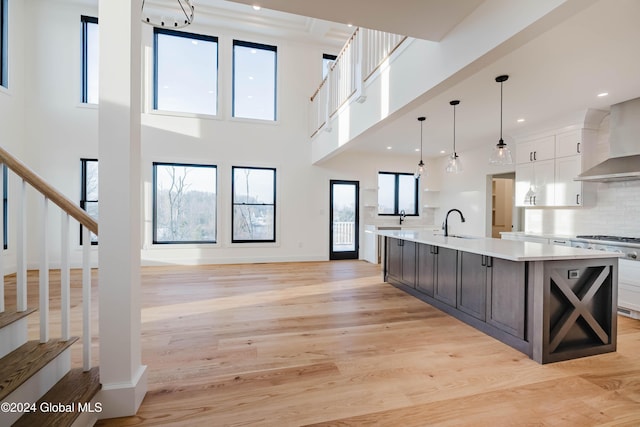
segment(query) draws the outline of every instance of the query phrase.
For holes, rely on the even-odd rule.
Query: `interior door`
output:
[[[358,259],[359,255],[358,249],[359,231],[359,181],[330,180],[330,260],[347,259]]]

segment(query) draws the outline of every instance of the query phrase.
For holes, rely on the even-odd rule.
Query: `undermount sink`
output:
[[[451,237],[463,239],[477,239],[480,237],[474,236],[460,235],[454,234],[450,234],[446,237]],[[444,233],[434,233],[434,236],[439,236],[444,237]]]
[[[400,230],[403,228],[399,226],[380,226],[379,225],[378,230]]]

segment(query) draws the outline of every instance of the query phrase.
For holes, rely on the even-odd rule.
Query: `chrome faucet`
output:
[[[399,222],[401,226],[403,222],[406,218],[406,215],[405,210],[401,210],[400,213]]]
[[[444,237],[448,236],[448,217],[450,213],[455,211],[455,212],[459,213],[462,222],[465,222],[465,219],[462,213],[459,209],[450,209],[447,213],[445,217],[445,221],[443,224],[442,228],[444,231]]]

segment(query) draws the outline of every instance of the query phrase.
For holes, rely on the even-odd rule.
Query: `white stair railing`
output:
[[[16,281],[16,311],[27,311],[26,224],[27,213],[26,204],[26,188],[28,184],[40,194],[42,204],[41,213],[41,228],[42,234],[40,242],[39,291],[40,342],[48,342],[50,337],[49,294],[48,224],[50,201],[55,204],[62,210],[61,237],[61,262],[60,266],[61,296],[60,318],[61,322],[61,338],[67,340],[71,338],[70,320],[71,316],[70,289],[70,232],[70,218],[74,218],[82,227],[83,232],[82,245],[82,316],[83,370],[88,371],[91,367],[91,344],[92,340],[91,319],[91,232],[98,236],[98,223],[69,199],[46,182],[15,157],[0,147],[0,164],[4,163],[20,180],[20,190],[18,196],[18,208],[16,238],[17,264]],[[4,270],[0,270],[2,296],[0,300],[0,312],[4,311]],[[0,230],[3,223],[3,213],[0,213]],[[0,269],[4,263],[0,258]],[[0,243],[3,236],[0,231]],[[3,182],[0,178],[0,189]]]
[[[407,38],[406,36],[361,28],[357,28],[340,52],[325,78],[310,99],[311,104],[309,110],[309,130],[311,137],[315,136],[319,130],[325,126],[329,126],[326,130],[330,130],[330,119],[337,113],[340,108],[362,89],[363,85],[397,49]]]

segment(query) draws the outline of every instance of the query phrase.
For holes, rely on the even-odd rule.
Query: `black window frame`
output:
[[[278,99],[278,57],[277,46],[250,42],[234,39],[232,45],[232,117],[235,118],[251,120],[260,120],[276,122],[278,117],[277,101]],[[271,120],[246,117],[237,117],[236,114],[235,96],[236,88],[236,60],[235,47],[238,46],[275,52],[274,61],[274,83],[273,104],[274,110],[273,117]]]
[[[81,34],[82,38],[81,53],[81,85],[82,83],[81,92],[81,102],[87,104],[88,103],[88,24],[98,24],[98,18],[84,15],[81,15]]]
[[[334,63],[337,59],[337,55],[335,55],[323,53],[322,60],[323,58],[322,64],[323,62],[323,80],[325,77],[325,72],[327,73],[326,75],[328,75],[328,70],[326,70],[325,61],[325,60],[334,61]]]
[[[0,87],[8,88],[8,12],[8,0],[0,0]]]
[[[214,116],[219,116],[219,56],[219,41],[217,36],[206,35],[162,28],[154,27],[153,32],[153,85],[152,108],[156,111],[166,111],[164,110],[158,110],[158,35],[161,34],[195,40],[199,40],[216,43],[216,114],[214,115],[203,113],[193,113]]]
[[[3,248],[6,250],[8,247],[8,168],[5,163],[2,165],[3,185],[3,239]]]
[[[277,169],[273,167],[237,166],[232,166],[231,177],[232,184],[231,191],[231,243],[275,243],[277,234],[276,230],[277,226]],[[273,239],[234,239],[234,226],[235,222],[234,213],[234,209],[236,205],[241,206],[273,206]],[[273,204],[261,203],[235,203],[235,169],[266,170],[273,171]]]
[[[405,216],[419,216],[419,207],[418,203],[419,197],[419,177],[417,180],[412,173],[398,172],[393,172],[382,171],[378,172],[378,177],[381,175],[391,175],[395,177],[394,192],[394,213],[384,213],[376,212],[380,216],[399,216],[401,215],[399,207],[399,186],[400,176],[408,176],[412,177],[415,181],[414,197],[415,213],[406,213],[405,211]]]
[[[156,245],[195,244],[217,244],[218,236],[218,167],[217,165],[209,164],[182,163],[174,162],[153,162],[152,166],[152,243]],[[173,241],[165,240],[159,241],[157,238],[157,166],[199,167],[206,168],[211,168],[215,170],[215,175],[216,179],[215,186],[216,191],[215,224],[216,222],[215,237],[213,240],[190,240],[192,241],[182,240]]]
[[[81,189],[80,204],[80,208],[86,211],[86,207],[87,203],[94,203],[98,204],[98,199],[94,200],[87,200],[87,162],[93,162],[98,163],[98,160],[94,158],[81,158]],[[80,231],[80,235],[79,239],[80,245],[83,245],[83,227],[81,223],[79,226]],[[95,240],[91,240],[91,245],[97,245],[99,241]]]

